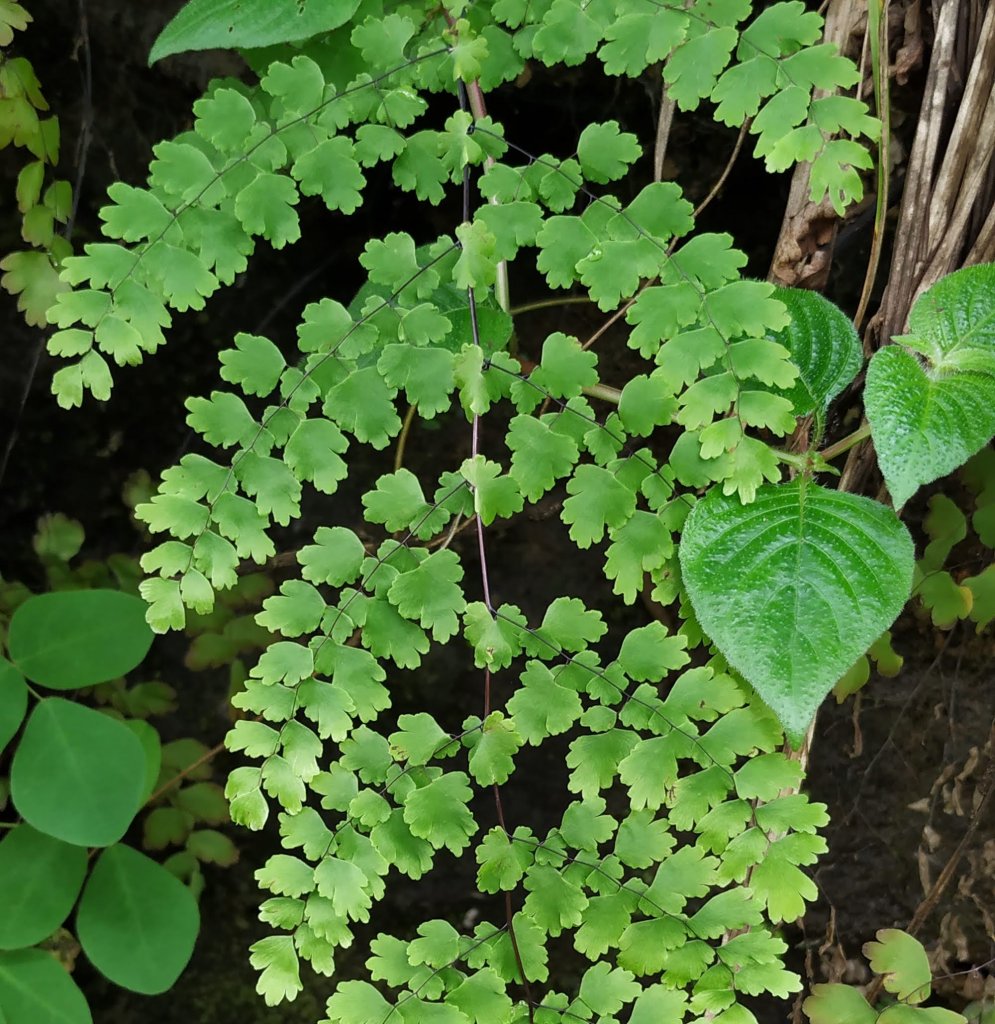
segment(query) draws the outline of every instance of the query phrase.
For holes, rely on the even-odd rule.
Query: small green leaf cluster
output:
[[[811,1024],[967,1024],[968,1018],[957,1012],[937,1007],[925,1007],[921,1005],[931,995],[932,977],[928,957],[921,943],[911,935],[896,929],[882,929],[877,932],[876,941],[866,943],[863,948],[872,970],[882,978],[884,989],[895,998],[876,1008],[871,1006],[858,990],[842,984],[820,984],[813,987],[812,993],[804,1002],[803,1009]]]
[[[216,829],[229,820],[222,788],[214,781],[212,763],[214,752],[195,739],[183,738],[161,743],[159,733],[149,720],[178,710],[176,689],[160,679],[137,681],[119,675],[92,686],[82,684],[77,691],[88,701],[115,718],[126,721],[144,745],[151,773],[157,773],[149,792],[157,794],[144,803],[142,848],[157,851],[180,846],[163,861],[165,868],[185,882],[198,896],[204,885],[202,863],[230,866],[239,856],[230,838]],[[78,559],[85,537],[82,524],[58,512],[40,517],[32,543],[50,591],[92,591],[119,590],[128,595],[137,595],[141,572],[137,557],[117,552],[101,559]],[[259,587],[269,579],[247,573],[217,606],[213,622],[220,635],[209,632],[213,624],[200,621],[184,663],[189,667],[207,667],[212,653],[242,644],[244,649],[256,651],[274,638],[255,624],[250,615],[232,619],[235,610],[270,590]],[[5,635],[12,615],[34,595],[21,583],[4,581],[0,588],[0,623]],[[233,656],[229,666],[235,686],[245,677],[245,667]],[[16,729],[19,723],[16,700],[11,706],[10,729]],[[84,617],[84,628],[92,621],[93,615]]]
[[[98,398],[108,398],[113,383],[108,358],[120,366],[136,364],[162,344],[173,313],[203,308],[208,297],[243,271],[259,237],[278,249],[300,238],[297,206],[302,196],[319,196],[330,210],[351,214],[360,206],[368,168],[388,161],[397,185],[435,203],[442,199],[444,182],[459,180],[465,167],[502,153],[504,144],[497,129],[470,139],[470,115],[455,113],[442,129],[402,133],[428,109],[421,90],[437,91],[453,81],[455,57],[427,24],[420,30],[409,18],[393,15],[381,21],[371,16],[337,44],[352,55],[345,65],[370,57],[370,68],[354,81],[340,79],[304,52],[270,64],[255,90],[234,81],[218,81],[196,105],[193,130],[156,146],[147,189],[117,183],[108,191],[113,203],[101,210],[105,235],[117,241],[92,243],[65,264],[63,277],[74,289],[59,296],[50,318],[60,328],[49,340],[49,352],[72,361],[55,374],[52,388],[63,406],[79,405],[86,390]],[[431,299],[433,274],[426,272],[412,289],[402,287],[419,269],[413,250],[402,238],[389,238],[368,253],[374,285],[388,284],[400,308],[381,300],[356,319],[331,301],[317,305],[306,326],[302,349],[313,354],[310,367],[335,355],[362,357],[376,344],[380,320],[407,316],[402,337],[411,344],[430,344],[451,326]],[[280,383],[284,393],[292,390],[306,406],[313,385],[291,380],[273,346],[247,336],[232,355],[230,381],[259,372],[254,394],[266,395]],[[388,396],[368,372],[342,388],[357,396],[367,382],[376,396],[350,420],[361,440],[384,444],[400,426],[384,407]],[[474,230],[459,256],[456,280],[462,284],[492,273],[494,237]],[[298,462],[328,488],[335,480],[335,458],[313,465],[311,452],[332,444],[309,427],[297,438]],[[409,383],[412,370],[395,352],[388,377],[412,392],[424,391],[427,405],[441,400],[427,367]],[[237,429],[238,412],[228,407],[205,411],[221,432]],[[456,246],[450,239],[427,257],[431,264]],[[406,50],[413,55],[395,66],[385,57]]]
[[[764,923],[794,920],[816,891],[801,869],[826,848],[816,829],[826,822],[824,809],[795,792],[801,769],[777,750],[781,729],[769,713],[716,664],[689,669],[688,639],[654,623],[629,632],[613,660],[603,661],[595,651],[607,628],[600,615],[573,598],[557,598],[534,627],[511,605],[495,610],[462,599],[457,558],[446,549],[424,557],[387,541],[397,557],[366,557],[366,584],[342,590],[322,615],[331,628],[308,644],[280,640],[265,653],[239,703],[259,716],[234,728],[228,745],[253,760],[231,774],[228,791],[235,819],[261,829],[275,802],[285,848],[256,873],[270,894],[260,914],[278,933],[252,947],[262,995],[272,1004],[301,991],[300,961],[330,975],[337,947],[351,945],[353,924],[367,921],[393,870],[418,880],[447,853],[475,857],[482,893],[525,892],[521,909],[506,923],[480,922],[470,935],[441,920],[424,922],[412,940],[382,934],[371,944],[370,977],[389,986],[390,994],[364,981],[345,982],[328,1003],[328,1020],[347,1024],[396,1011],[405,1019],[526,1021],[529,1009],[505,991],[522,978],[537,985],[549,980],[549,942],[565,934],[590,964],[575,995],[544,989],[536,1020],[567,1013],[588,1020],[612,1016],[628,1005],[647,1019],[666,1008],[672,1019],[732,1008],[740,994],[790,993],[799,985],[779,962],[786,945]],[[397,661],[419,653],[406,639],[413,624],[448,635],[458,610],[477,665],[519,680],[506,707],[448,730],[427,712],[397,716],[394,731],[378,723],[390,700],[381,663],[366,647],[379,647],[380,635],[362,613],[359,648],[333,640],[334,624],[365,591],[383,589],[389,601],[405,596],[386,655]],[[483,826],[470,805],[475,791],[507,782],[524,750],[567,732],[572,736],[567,757],[572,803],[547,832]],[[299,632],[298,606],[276,598],[265,610],[289,637]],[[322,759],[322,741],[332,739],[338,754]],[[423,577],[419,571],[440,554],[449,556]],[[663,697],[659,681],[673,680]]]
[[[56,231],[56,225],[68,223],[72,204],[72,190],[69,181],[51,179],[50,171],[59,163],[60,131],[57,116],[44,116],[49,109],[33,67],[27,58],[9,54],[15,30],[24,30],[32,20],[27,10],[13,0],[6,0],[0,12],[0,151],[10,146],[26,149],[32,158],[19,172],[16,185],[16,202],[21,218],[21,237],[30,249],[9,253],[0,262],[0,286],[13,295],[28,324],[43,328],[48,322],[46,313],[57,296],[68,287],[58,276],[62,261],[73,253],[69,242]]]
[[[102,215],[110,242],[94,243],[64,266],[63,280],[72,286],[50,311],[59,331],[49,340],[51,354],[71,361],[56,374],[52,388],[63,406],[78,405],[86,391],[105,399],[113,386],[108,359],[120,366],[137,364],[162,343],[174,310],[202,309],[209,295],[243,271],[259,237],[278,248],[298,240],[300,196],[318,195],[333,212],[353,213],[362,201],[367,168],[389,162],[395,185],[432,204],[442,200],[447,182],[460,182],[464,168],[491,162],[506,150],[500,125],[461,109],[440,130],[416,126],[429,109],[424,93],[448,91],[461,79],[487,90],[516,77],[530,58],[551,65],[576,63],[596,50],[609,74],[636,74],[661,61],[668,87],[683,109],[714,99],[720,120],[737,125],[766,104],[752,123],[760,154],[780,170],[799,160],[814,160],[813,198],[829,190],[840,204],[860,195],[858,168],[870,159],[857,141],[832,138],[840,130],[872,137],[875,124],[860,101],[834,95],[812,101],[813,88],[828,90],[854,82],[854,66],[817,40],[822,20],[795,0],[776,4],[740,28],[751,12],[748,4],[646,7],[643,0],[585,5],[568,0],[524,4],[499,0],[445,17],[436,9],[385,14],[376,5],[334,4],[318,16],[286,4],[269,4],[258,20],[239,13],[237,35],[229,5],[191,3],[168,29],[153,59],[180,47],[226,45],[260,46],[318,30],[306,19],[325,18],[333,30],[320,41],[259,52],[260,87],[218,81],[196,105],[193,130],[157,147],[147,190],[116,183]],[[767,383],[790,376],[775,355],[729,344],[787,323],[775,304],[763,305],[764,286],[737,281],[739,265],[726,237],[704,238],[674,260],[665,283],[671,290],[648,298],[633,324],[650,317],[652,302],[669,307],[662,332],[648,325],[640,344],[655,352],[664,338],[680,333],[684,347],[702,347],[701,370],[721,360],[726,368]],[[483,187],[498,201],[461,228],[458,286],[493,284],[494,262],[513,258],[519,246],[533,244],[542,220],[534,199],[556,214],[568,212],[584,179],[598,185],[618,179],[641,152],[635,139],[610,122],[585,128],[575,157],[537,156],[526,173],[493,166]],[[661,185],[624,210],[617,201],[599,201],[586,218],[551,219],[541,246],[553,284],[582,280],[605,309],[634,293],[638,280],[661,272],[667,240],[689,230],[687,206]],[[727,383],[701,395],[689,416],[704,428],[723,401],[729,408],[739,393]],[[762,455],[746,444],[737,459],[747,490],[764,468]],[[408,326],[423,336],[440,325],[417,314]],[[736,304],[754,307],[752,318],[734,316]],[[717,297],[703,304],[703,293],[724,288]]]
[[[239,575],[235,585],[229,590],[218,593],[212,611],[204,613],[190,612],[187,616],[185,633],[190,637],[190,645],[184,657],[184,666],[193,671],[202,671],[215,668],[228,668],[231,688],[238,688],[247,674],[246,662],[254,660],[276,637],[254,620],[262,600],[274,594],[276,586],[271,575],[264,572],[246,572]]]
[[[947,495],[940,493],[931,495],[923,525],[929,541],[916,565],[913,592],[930,616],[933,625],[946,630],[959,621],[970,620],[980,634],[995,618],[995,569],[990,563],[973,572],[960,566],[947,567],[953,548],[965,541],[977,548],[992,550],[995,545],[995,532],[992,528],[995,490],[990,483],[995,472],[995,453],[986,447],[967,462],[958,475],[966,488],[973,511],[970,517]]]
[[[735,1],[688,7],[675,3],[651,5],[642,0],[607,0],[592,4],[568,0],[539,0],[538,4],[517,0],[498,0],[492,7],[494,19],[509,29],[516,53],[549,64],[578,64],[595,53],[609,75],[636,76],[660,61],[668,94],[682,110],[696,109],[703,100],[713,102],[717,121],[737,128],[750,118],[749,132],[757,137],[754,154],[764,158],[769,171],[784,170],[800,161],[812,161],[811,198],[818,203],[827,193],[838,212],[863,194],[858,169],[871,167],[870,158],[857,137],[877,138],[878,126],[861,101],[837,94],[813,98],[815,90],[835,91],[855,85],[859,77],[851,62],[840,56],[833,45],[821,42],[822,19],[795,0],[772,4],[754,17],[750,3]],[[852,135],[850,139],[834,138],[840,131]]]
[[[200,923],[194,894],[170,872],[121,840],[157,783],[164,755],[157,732],[140,714],[169,694],[148,690],[130,695],[137,717],[115,717],[69,699],[72,692],[115,680],[142,662],[154,637],[144,620],[144,605],[137,597],[115,590],[83,589],[29,596],[13,612],[6,635],[7,658],[0,658],[0,750],[14,742],[9,777],[10,804],[20,819],[0,842],[0,883],[4,913],[0,926],[0,1003],[6,1020],[62,1020],[84,1024],[91,1018],[84,996],[60,965],[37,945],[61,927],[75,907],[75,933],[89,961],[111,981],[139,992],[156,993],[169,988],[189,959]],[[50,520],[38,538],[41,549],[67,551],[78,542],[62,524]],[[87,848],[100,849],[91,867]],[[112,692],[112,706],[125,700]]]
[[[205,863],[227,868],[239,860],[239,852],[231,838],[218,828],[231,820],[222,787],[215,781],[211,762],[216,752],[193,738],[181,738],[162,745],[160,769],[153,792],[159,794],[142,823],[142,846],[148,851],[171,851],[163,861],[163,867],[186,884],[195,896],[199,896],[205,885],[202,867]]]

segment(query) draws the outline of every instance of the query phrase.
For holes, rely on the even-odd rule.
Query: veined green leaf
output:
[[[359,6],[359,0],[334,0],[330,3],[300,3],[296,0],[190,0],[166,26],[156,40],[149,55],[149,65],[165,57],[187,51],[219,48],[244,49],[307,39],[345,24]]]
[[[842,311],[818,293],[807,289],[777,288],[773,296],[784,303],[791,318],[790,324],[775,334],[775,340],[787,349],[800,372],[797,382],[787,392],[797,415],[807,415],[814,412],[823,413],[830,403],[853,379],[862,364],[862,346],[854,325]]]
[[[818,706],[835,682],[897,616],[910,594],[914,552],[908,531],[889,508],[859,496],[831,491],[805,481],[762,486],[749,507],[715,489],[693,510],[686,523],[679,551],[684,580],[699,622],[718,648],[777,714],[793,742],[799,742]]]
[[[24,823],[9,831],[0,843],[0,898],[3,902],[4,913],[0,921],[0,949],[15,949],[39,943],[57,929],[64,922],[77,898],[87,871],[87,856],[85,848],[67,843],[37,831]]]
[[[925,369],[915,355],[898,346],[888,346],[874,354],[868,372],[864,395],[865,405],[880,466],[896,508],[900,508],[922,485],[947,475],[978,451],[995,435],[995,375],[973,371],[962,371],[939,375]]]
[[[85,998],[67,971],[50,952],[36,948],[0,952],[0,1005],[4,1024],[92,1024],[92,1017]]]
[[[151,646],[153,635],[145,621],[145,603],[131,595],[113,590],[74,590],[33,596],[18,608],[10,622],[8,646],[12,662],[32,681],[52,689],[67,690],[90,686],[120,677],[140,664]]]
[[[909,317],[909,334],[895,339],[898,344],[879,350],[870,363],[865,390],[865,402],[879,463],[896,507],[900,508],[921,486],[950,473],[981,448],[995,433],[995,269],[987,265],[966,268],[943,279],[919,297]],[[925,367],[915,353],[926,359]]]

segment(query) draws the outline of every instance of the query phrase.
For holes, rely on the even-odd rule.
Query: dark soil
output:
[[[367,237],[405,229],[425,238],[451,229],[459,215],[455,200],[440,207],[426,226],[395,189],[372,192],[363,214],[343,222],[313,204],[303,211],[303,243],[276,254],[262,245],[247,275],[212,299],[205,314],[178,316],[167,347],[143,367],[117,371],[113,400],[66,414],[47,395],[52,363],[43,353],[31,377],[40,335],[22,324],[11,299],[1,294],[6,356],[0,368],[0,446],[17,433],[0,494],[3,577],[42,585],[29,543],[38,515],[60,510],[84,522],[89,558],[144,546],[119,495],[128,475],[141,468],[154,476],[192,443],[183,420],[182,399],[218,386],[217,353],[237,331],[264,332],[289,352],[301,308],[326,293],[347,300],[361,280],[356,256]],[[822,897],[799,926],[786,929],[793,965],[811,980],[867,978],[861,947],[880,927],[905,926],[968,828],[995,707],[995,684],[990,673],[991,641],[962,626],[942,635],[910,612],[898,627],[896,644],[907,660],[898,680],[872,679],[856,703],[824,706],[810,763],[810,792],[828,805],[830,851],[814,872]],[[19,39],[63,125],[63,174],[82,177],[74,240],[77,247],[97,236],[105,188],[112,180],[141,181],[154,143],[189,126],[191,103],[211,76],[240,72],[240,64],[227,54],[190,55],[147,69],[144,54],[180,0],[80,0],[86,30],[69,0],[35,0],[35,25]],[[246,949],[262,933],[253,872],[279,844],[272,829],[258,836],[232,830],[243,856],[234,869],[209,871],[201,903],[204,925],[192,964],[169,995],[143,999],[105,984],[80,960],[76,972],[101,1022],[249,1024],[257,1020],[310,1024],[321,1017],[331,981],[311,976],[297,1002],[270,1011],[255,994]],[[579,552],[565,539],[554,494],[536,510],[488,534],[495,602],[512,601],[534,618],[556,594],[573,594],[602,611],[617,634],[651,616],[646,607],[619,608],[602,576],[600,552]],[[551,82],[530,84],[529,105],[513,87],[492,98],[493,111],[513,125],[522,144],[543,151],[571,151],[579,128],[593,118],[614,117],[645,139],[653,133],[657,87],[651,81],[593,88],[581,68]],[[989,811],[973,834],[955,878],[921,932],[940,973],[962,972],[991,960],[995,889],[995,828]],[[780,221],[786,183],[764,176],[746,155],[703,227],[730,230],[751,258],[750,272],[764,277]],[[468,921],[504,914],[474,889],[471,865],[440,858],[440,868],[418,885],[394,879],[379,920],[397,932],[427,916]],[[395,673],[391,680],[399,711],[426,706],[452,728],[481,707],[481,675],[448,651],[431,655],[418,673]],[[181,716],[163,727],[174,734],[192,733],[213,746],[225,733],[227,680],[222,673],[191,674],[180,666],[184,643],[173,638],[162,649],[163,676],[180,691]],[[564,749],[553,744],[528,760],[503,792],[509,819],[541,828],[561,811]],[[736,136],[694,118],[678,118],[671,146],[674,172],[693,200],[705,195],[730,153]],[[545,333],[561,329],[583,337],[602,323],[590,310],[574,306],[521,319],[522,354],[536,356]],[[386,469],[386,455],[369,452],[339,496],[310,510],[309,528],[322,521],[357,522],[362,480]],[[466,454],[469,433],[454,420],[432,434],[417,426],[408,448],[412,468],[427,468],[444,436],[447,461]],[[623,379],[629,365],[623,334],[610,332],[597,344],[604,380]],[[986,990],[983,969],[940,984],[954,1008]],[[368,933],[361,930],[353,947],[339,955],[339,978],[359,970]],[[0,189],[10,197],[21,158],[7,150],[0,161]],[[770,1002],[755,1010],[764,1024],[789,1020],[790,1008]],[[538,280],[516,279],[516,301],[544,296]],[[19,246],[13,214],[0,227],[0,251]],[[465,534],[459,550],[472,573],[475,550]],[[925,506],[917,502],[907,516],[914,529]],[[489,828],[494,808],[482,802],[481,821]],[[87,46],[92,60],[92,81],[83,71]],[[573,967],[568,956],[560,972],[568,979]],[[505,698],[498,678],[495,703]]]

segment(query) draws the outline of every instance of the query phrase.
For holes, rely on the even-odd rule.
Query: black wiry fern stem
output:
[[[510,942],[521,979],[527,1003],[530,1024],[534,1021],[535,1005],[530,985],[526,973],[514,926],[511,892],[505,891],[506,923]],[[482,591],[488,614],[495,617],[495,610],[491,596],[484,527],[479,510],[475,508],[475,517]],[[477,348],[482,350],[474,287],[470,284],[467,288],[467,298],[473,343]],[[463,221],[467,225],[471,221],[470,178],[469,164],[463,167],[462,195]],[[485,722],[491,710],[491,674],[489,665],[484,668],[483,718]],[[479,455],[480,430],[480,414],[474,411],[471,430],[471,459]],[[499,786],[495,781],[493,789],[498,821],[503,831],[510,836],[506,825],[503,805]],[[467,110],[469,106],[466,84],[461,79],[456,82],[461,110]]]

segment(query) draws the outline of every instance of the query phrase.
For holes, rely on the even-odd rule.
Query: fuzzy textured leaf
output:
[[[747,679],[778,716],[793,742],[799,742],[818,706],[835,682],[897,616],[910,594],[914,554],[911,536],[892,511],[869,499],[828,490],[800,480],[789,484],[763,486],[749,507],[713,489],[686,521],[680,549],[682,571],[698,620],[722,653]]]

